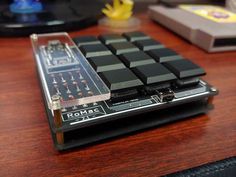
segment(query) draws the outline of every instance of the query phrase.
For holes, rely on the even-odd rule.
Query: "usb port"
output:
[[[168,89],[164,89],[156,90],[156,93],[158,97],[160,102],[168,102],[172,101],[175,97],[175,95],[173,91],[171,89],[167,88]]]

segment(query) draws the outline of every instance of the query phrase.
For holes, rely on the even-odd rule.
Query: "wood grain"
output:
[[[236,155],[236,52],[230,52],[209,54],[187,42],[173,33],[153,22],[144,15],[140,16],[142,23],[141,30],[158,40],[167,46],[175,50],[184,56],[191,59],[205,69],[208,74],[203,78],[219,89],[220,93],[214,100],[215,109],[210,112],[206,115],[199,116],[195,118],[168,125],[133,135],[127,136],[103,143],[74,150],[60,153],[54,149],[45,113],[30,42],[28,38],[0,38],[0,119],[0,177],[13,176],[18,176],[22,177],[31,176],[84,176],[95,177],[99,176],[116,177],[122,176],[133,177],[144,177],[158,176],[189,168],[210,162]],[[80,35],[96,35],[105,32],[96,26],[80,31],[70,33],[72,37]]]

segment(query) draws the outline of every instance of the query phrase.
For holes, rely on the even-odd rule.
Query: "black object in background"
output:
[[[197,167],[183,171],[171,174],[164,176],[165,177],[232,177],[236,176],[236,157],[232,157],[223,160],[207,164]]]
[[[43,11],[36,13],[23,14],[13,13],[9,11],[9,6],[12,1],[0,1],[0,36],[25,36],[34,33],[39,33],[52,32],[73,30],[77,30],[97,23],[97,20],[101,14],[101,8],[105,5],[101,1],[97,0],[90,1],[82,0],[50,0],[46,1],[41,1],[43,5]]]

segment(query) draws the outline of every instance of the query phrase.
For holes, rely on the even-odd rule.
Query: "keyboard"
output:
[[[137,31],[121,34],[102,34],[98,36],[79,36],[72,39],[67,33],[35,34],[31,35],[31,39],[43,93],[48,119],[52,134],[54,145],[59,150],[63,150],[93,143],[118,136],[143,130],[179,120],[192,117],[195,115],[206,113],[213,108],[212,101],[214,96],[218,93],[217,89],[201,79],[206,73],[204,69],[195,63],[179,54],[153,38],[142,32]]]

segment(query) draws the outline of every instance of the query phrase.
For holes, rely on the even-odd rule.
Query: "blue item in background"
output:
[[[40,1],[39,3],[39,0],[14,0],[14,1],[10,6],[10,11],[13,13],[19,13],[23,14],[34,13],[42,11],[43,7]]]

